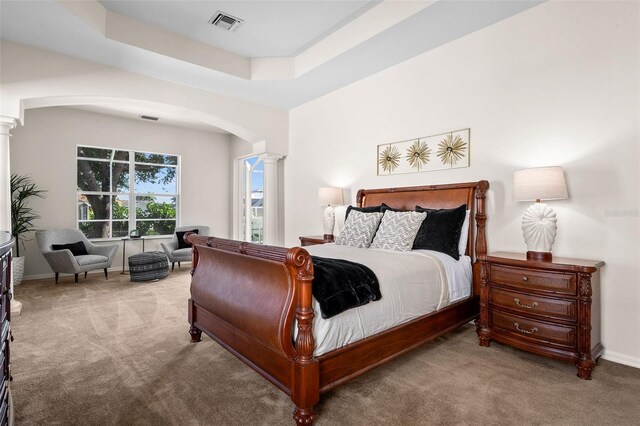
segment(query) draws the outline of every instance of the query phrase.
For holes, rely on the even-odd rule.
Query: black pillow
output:
[[[384,213],[384,212],[388,211],[399,212],[403,210],[393,208],[383,203],[381,207],[380,212]]]
[[[69,249],[74,256],[89,255],[83,242],[83,241],[78,241],[78,242],[66,244],[52,244],[52,250],[60,250]]]
[[[192,245],[184,240],[184,235],[189,232],[194,232],[192,233],[198,234],[199,233],[198,229],[192,229],[194,230],[182,231],[178,231],[176,232],[176,236],[178,240],[178,249],[190,248]]]
[[[416,206],[416,212],[426,212],[427,216],[421,225],[413,244],[413,249],[425,249],[437,251],[447,254],[457,260],[459,260],[459,242],[462,228],[466,215],[467,206],[465,204],[453,209],[429,209]]]
[[[359,211],[365,213],[383,212],[386,210],[399,211],[390,207],[383,203],[382,204],[378,206],[362,207],[361,208],[352,206],[348,206],[346,212],[345,217],[345,221],[348,217],[350,212],[353,210]]]

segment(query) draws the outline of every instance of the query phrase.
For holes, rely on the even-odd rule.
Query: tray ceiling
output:
[[[41,1],[0,1],[0,36],[4,39],[145,75],[284,109],[290,109],[413,57],[533,7],[542,1],[426,1],[416,2],[394,1],[254,1],[250,2],[184,1]],[[237,32],[227,33],[206,23],[218,9],[246,20]]]

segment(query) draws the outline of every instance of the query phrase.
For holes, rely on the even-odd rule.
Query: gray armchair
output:
[[[75,275],[75,283],[78,283],[78,274],[84,272],[86,277],[88,271],[100,269],[104,269],[105,278],[109,279],[107,269],[110,267],[118,249],[118,245],[96,245],[90,242],[80,230],[76,229],[56,229],[54,230],[45,230],[36,232],[36,237],[40,250],[55,274],[55,283],[58,284],[59,273],[67,273]],[[52,250],[52,244],[66,244],[75,243],[81,240],[84,244],[88,253],[87,255],[74,256],[71,251],[67,249],[61,250]]]
[[[172,272],[174,269],[176,261],[179,267],[181,262],[187,262],[192,260],[192,251],[191,247],[179,249],[179,246],[176,234],[174,233],[172,241],[168,243],[160,243],[164,251],[172,265]],[[203,226],[195,225],[193,226],[186,226],[178,227],[174,230],[177,232],[191,231],[198,228],[199,235],[209,235],[209,226]]]

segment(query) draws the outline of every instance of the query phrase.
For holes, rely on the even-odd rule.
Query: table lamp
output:
[[[327,206],[324,212],[323,219],[324,235],[324,239],[331,241],[333,240],[333,232],[335,221],[335,213],[332,205],[339,205],[343,204],[343,193],[342,188],[334,187],[321,187],[318,191],[318,201],[319,205]]]
[[[557,166],[526,169],[515,171],[513,175],[513,192],[515,201],[536,201],[526,211],[522,219],[522,227],[524,239],[527,246],[527,259],[550,262],[552,258],[551,250],[557,233],[557,220],[555,212],[540,200],[553,200],[568,199],[568,193],[562,168]]]

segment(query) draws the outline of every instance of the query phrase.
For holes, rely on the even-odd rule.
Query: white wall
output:
[[[288,144],[288,111],[232,97],[137,74],[0,39],[0,93],[0,116],[19,118],[22,108],[69,105],[95,105],[108,104],[142,106],[149,104],[159,113],[187,114],[190,119],[204,122],[223,129],[253,143],[263,143],[266,151],[285,155]]]
[[[353,203],[358,188],[368,188],[488,180],[491,186],[488,201],[488,250],[526,251],[518,223],[528,204],[512,202],[511,177],[515,169],[549,165],[564,167],[571,199],[552,203],[558,215],[559,232],[553,253],[560,256],[606,260],[602,273],[603,341],[610,359],[640,367],[640,214],[639,167],[640,69],[639,3],[635,2],[549,2],[450,43],[290,111],[290,146],[285,171],[285,240],[288,245],[297,244],[298,235],[321,234],[322,210],[316,203],[317,187],[328,185],[346,187]],[[376,145],[464,128],[471,127],[471,168],[393,176],[376,176]]]
[[[11,165],[12,173],[31,175],[41,188],[48,190],[45,200],[36,199],[31,204],[42,218],[35,223],[38,229],[76,228],[77,191],[76,182],[76,145],[89,145],[175,154],[181,155],[181,166],[180,223],[186,225],[207,225],[211,227],[212,235],[228,237],[230,230],[230,208],[231,166],[229,162],[230,138],[227,134],[205,132],[70,109],[57,107],[28,110],[25,117],[25,126],[20,126],[12,131],[11,146]],[[26,262],[25,273],[28,277],[52,273],[41,254],[34,239],[26,243]],[[141,241],[127,243],[127,256],[141,250]],[[162,249],[159,244],[162,240],[146,240],[145,250]],[[120,247],[113,266],[122,266],[122,241],[114,240]]]

